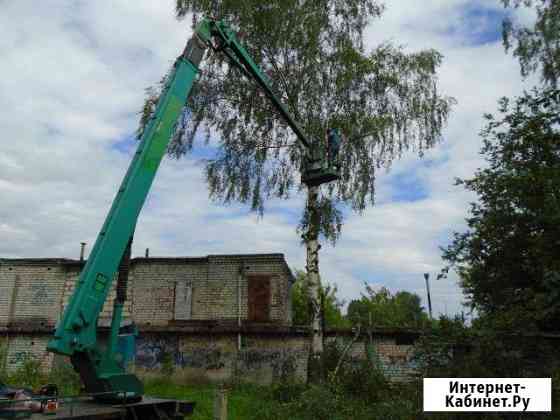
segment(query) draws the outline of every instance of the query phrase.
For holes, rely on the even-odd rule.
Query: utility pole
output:
[[[429,284],[429,273],[424,273],[425,283],[426,281],[427,297],[428,301],[429,315],[431,321],[432,319],[432,311],[431,298]]]

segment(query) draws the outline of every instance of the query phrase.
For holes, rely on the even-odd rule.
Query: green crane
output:
[[[137,219],[174,131],[176,123],[188,98],[199,71],[199,66],[207,49],[222,53],[247,76],[255,80],[267,95],[308,152],[302,173],[302,181],[310,186],[332,181],[339,177],[335,158],[327,157],[326,146],[318,141],[310,141],[301,128],[274,93],[267,79],[239,42],[233,30],[224,22],[206,18],[196,28],[184,51],[176,60],[157,104],[154,114],[146,126],[133,159],[124,178],[85,266],[80,275],[74,292],[56,328],[54,336],[48,343],[47,350],[59,354],[69,356],[75,369],[79,373],[88,393],[96,394],[98,400],[115,401],[118,393],[126,395],[128,399],[137,400],[143,396],[143,385],[135,375],[126,372],[117,344],[126,294],[126,274],[120,269],[109,338],[106,348],[100,346],[97,337],[97,322],[120,264],[126,267],[126,262],[130,257],[130,248]],[[340,143],[336,130],[329,131],[329,142]]]

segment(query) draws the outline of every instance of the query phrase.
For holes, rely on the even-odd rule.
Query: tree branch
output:
[[[342,353],[337,363],[337,365],[334,371],[332,376],[333,380],[335,379],[339,369],[347,353],[353,344],[356,342],[360,335],[361,331],[361,325],[359,324],[357,328],[354,336],[352,340],[347,344]]]

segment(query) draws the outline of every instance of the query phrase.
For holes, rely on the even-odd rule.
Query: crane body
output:
[[[142,382],[133,374],[127,373],[121,362],[124,355],[119,353],[117,343],[126,293],[126,279],[119,276],[108,343],[106,347],[100,346],[97,336],[97,323],[120,264],[130,258],[130,248],[137,220],[169,142],[174,133],[176,123],[188,99],[199,71],[199,65],[208,47],[224,54],[249,77],[255,80],[271,100],[277,110],[293,130],[303,146],[309,151],[310,171],[305,171],[301,180],[309,185],[317,185],[337,179],[338,175],[326,158],[326,152],[322,157],[314,145],[321,143],[309,140],[299,125],[274,93],[266,77],[239,42],[234,33],[223,21],[204,19],[196,28],[182,55],[178,57],[163,89],[152,117],[145,127],[136,151],[86,263],[76,284],[75,290],[56,328],[54,336],[48,343],[47,350],[59,354],[69,356],[75,370],[79,373],[88,393],[97,394],[97,399],[110,401],[115,400],[115,393],[124,394],[130,400],[140,400],[144,392]]]

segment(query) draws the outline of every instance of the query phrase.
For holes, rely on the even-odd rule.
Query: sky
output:
[[[78,258],[82,241],[92,246],[134,152],[133,138],[146,88],[160,80],[191,35],[190,20],[176,21],[171,0],[133,0],[63,1],[2,0],[0,4],[0,130],[0,258],[39,257]],[[393,292],[404,290],[418,294],[427,303],[423,273],[430,273],[434,315],[463,312],[463,297],[453,272],[446,281],[434,279],[443,265],[440,248],[449,244],[453,231],[465,231],[469,203],[477,198],[453,184],[456,177],[469,178],[485,163],[480,153],[483,113],[496,112],[499,97],[518,95],[534,81],[522,81],[516,60],[504,52],[501,42],[501,21],[505,14],[499,0],[387,0],[384,16],[371,22],[364,35],[368,50],[385,41],[392,41],[410,52],[433,48],[445,56],[439,71],[440,92],[457,100],[441,142],[420,159],[413,151],[394,163],[389,171],[378,172],[376,205],[359,214],[347,213],[342,235],[335,247],[325,243],[319,256],[323,282],[337,285],[340,297],[346,301],[360,297],[366,281],[375,288],[386,287]],[[149,247],[151,256],[194,256],[235,253],[283,253],[292,269],[305,268],[305,250],[295,229],[306,197],[296,194],[289,199],[268,201],[263,218],[259,218],[243,205],[224,206],[209,200],[200,158],[207,150],[180,160],[165,157],[137,224],[132,254],[139,257]],[[512,17],[527,24],[533,19],[529,11],[520,10]]]

